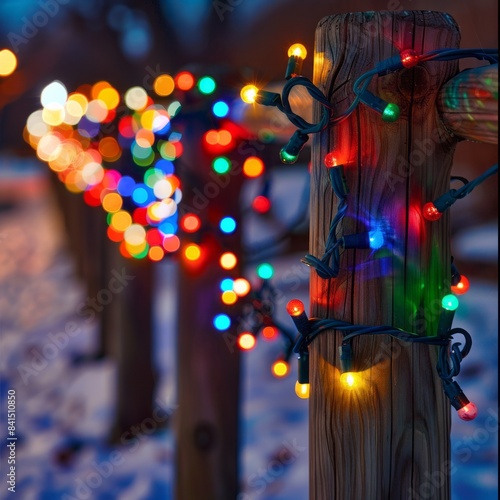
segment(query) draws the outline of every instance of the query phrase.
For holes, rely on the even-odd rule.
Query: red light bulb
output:
[[[477,408],[475,404],[471,402],[469,402],[469,403],[462,407],[462,408],[458,410],[458,414],[459,418],[465,421],[469,421],[475,419],[477,415]]]
[[[262,331],[262,336],[267,340],[271,340],[276,338],[278,334],[278,330],[276,327],[272,326],[265,326]]]
[[[418,53],[415,50],[411,49],[406,49],[402,51],[401,50],[400,56],[402,65],[406,68],[410,68],[415,66],[419,63],[420,57]]]
[[[257,212],[262,214],[266,213],[270,210],[271,206],[271,204],[270,200],[266,197],[262,195],[260,195],[255,198],[252,203],[252,208]]]
[[[338,165],[337,159],[334,153],[332,152],[328,153],[327,153],[324,158],[324,162],[325,166],[329,168],[334,167]]]
[[[460,280],[456,285],[452,285],[451,288],[452,293],[459,295],[464,294],[469,290],[470,284],[469,280],[463,275],[462,274]]]
[[[423,207],[422,213],[423,213],[424,218],[430,221],[435,221],[439,220],[442,214],[434,205],[432,202],[427,202]]]
[[[286,309],[287,311],[290,316],[298,316],[302,314],[305,310],[305,308],[303,302],[298,299],[293,299],[288,302]]]

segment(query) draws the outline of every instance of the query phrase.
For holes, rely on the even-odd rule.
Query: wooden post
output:
[[[201,111],[199,120],[193,119],[183,133],[186,143],[194,146],[185,148],[179,173],[182,182],[183,200],[180,209],[200,216],[202,227],[195,237],[202,250],[200,263],[188,263],[182,256],[183,244],[180,251],[177,357],[178,381],[178,407],[173,421],[176,433],[175,496],[178,500],[202,499],[206,500],[235,499],[238,493],[238,431],[239,409],[239,350],[236,346],[236,324],[240,309],[239,305],[223,306],[219,284],[224,277],[234,276],[237,270],[223,271],[219,264],[219,257],[225,250],[240,254],[240,229],[231,235],[221,236],[218,226],[221,217],[231,215],[238,221],[241,176],[232,172],[219,177],[212,171],[209,160],[200,147],[202,135],[207,128]],[[218,332],[213,325],[214,316],[224,312],[234,319],[229,332]]]
[[[320,257],[337,204],[323,160],[327,153],[334,152],[344,167],[348,189],[348,210],[337,236],[366,231],[377,226],[384,231],[385,243],[381,250],[345,250],[341,255],[340,273],[337,278],[322,281],[313,271],[311,282],[311,316],[344,320],[355,324],[390,325],[423,335],[435,336],[441,309],[441,298],[450,291],[450,226],[447,212],[438,222],[429,222],[422,218],[421,206],[448,190],[453,151],[457,140],[443,125],[438,114],[436,101],[440,87],[458,71],[458,62],[431,62],[384,76],[375,77],[369,87],[371,92],[401,107],[401,116],[395,123],[384,123],[379,113],[361,103],[349,118],[321,133],[313,142],[313,154],[310,249],[312,254]],[[357,390],[347,391],[339,383],[339,332],[330,331],[322,334],[311,343],[310,456],[310,498],[314,500],[335,499],[450,499],[450,407],[436,372],[437,351],[435,347],[403,343],[387,336],[364,336],[353,341],[355,371],[361,372],[362,386]],[[354,98],[351,85],[360,75],[374,67],[376,63],[411,47],[420,53],[436,49],[457,47],[460,39],[458,27],[448,14],[428,11],[383,12],[337,14],[324,18],[317,26],[314,79],[340,115]]]

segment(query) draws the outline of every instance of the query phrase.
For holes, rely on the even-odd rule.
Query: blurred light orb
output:
[[[148,96],[146,92],[142,87],[136,86],[131,88],[127,90],[124,97],[125,103],[130,109],[137,111],[144,109],[146,107],[148,100]]]
[[[60,81],[54,81],[46,86],[42,91],[40,99],[43,107],[63,107],[66,102],[68,95],[66,88]]]
[[[159,75],[155,80],[153,84],[153,88],[157,95],[162,96],[168,96],[174,91],[175,87],[175,83],[173,78],[167,74]]]
[[[17,66],[17,59],[14,53],[8,49],[0,50],[0,76],[8,76],[14,72]]]

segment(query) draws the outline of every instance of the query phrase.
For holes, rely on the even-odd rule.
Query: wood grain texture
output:
[[[442,119],[448,129],[461,138],[494,144],[498,144],[498,63],[462,71],[444,85],[439,92],[437,104]]]
[[[377,112],[361,104],[349,118],[313,138],[310,251],[317,256],[322,256],[330,222],[336,212],[337,200],[330,186],[323,159],[327,152],[334,152],[344,167],[349,192],[347,213],[338,235],[357,233],[379,226],[385,232],[385,244],[381,250],[345,250],[341,255],[341,269],[337,278],[325,281],[311,273],[311,316],[341,319],[358,324],[391,325],[424,335],[435,335],[439,318],[441,298],[450,290],[450,228],[447,214],[435,223],[426,222],[421,216],[421,206],[449,189],[449,179],[456,139],[442,124],[436,106],[439,88],[459,70],[455,61],[427,64],[373,79],[368,90],[401,107],[401,116],[396,123],[384,123]],[[449,499],[450,408],[435,370],[437,350],[433,347],[406,344],[386,336],[365,336],[354,341],[355,369],[363,374],[362,388],[349,392],[340,387],[338,349],[342,339],[338,332],[330,331],[319,336],[311,345],[310,456],[310,500],[341,499]],[[412,48],[420,53],[439,48],[458,47],[460,37],[457,25],[449,15],[430,11],[384,12],[338,14],[324,18],[318,25],[316,35],[314,82],[324,91],[338,116],[353,100],[352,83],[381,60],[398,54],[401,49]],[[315,106],[315,117],[321,111]]]

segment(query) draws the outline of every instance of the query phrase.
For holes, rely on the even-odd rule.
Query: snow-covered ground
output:
[[[76,336],[54,337],[70,321],[78,321],[75,312],[85,293],[83,286],[76,278],[73,263],[65,249],[58,214],[43,176],[36,170],[29,174],[37,179],[33,189],[13,208],[0,210],[0,353],[1,475],[0,498],[11,498],[6,481],[8,452],[5,420],[8,390],[16,390],[16,493],[24,500],[83,499],[156,500],[173,498],[173,467],[174,437],[168,428],[146,438],[135,446],[108,446],[106,442],[112,420],[115,397],[116,366],[109,359],[76,365],[72,361],[74,354],[90,353],[97,342],[96,324],[87,323]],[[308,458],[307,401],[298,399],[294,393],[295,373],[281,381],[271,376],[270,367],[280,349],[279,342],[260,341],[255,350],[243,355],[242,371],[241,492],[238,500],[305,500],[308,496]],[[497,498],[497,434],[498,430],[497,363],[498,288],[495,279],[480,281],[471,276],[471,291],[463,297],[454,322],[470,331],[475,342],[459,376],[460,384],[469,398],[477,404],[480,414],[474,422],[461,422],[453,412],[452,442],[453,458],[453,500],[476,498],[487,500]],[[175,372],[172,339],[158,334],[173,330],[164,327],[170,316],[157,308],[157,361],[162,376],[157,393],[168,400],[174,384],[171,374]],[[497,262],[496,226],[475,229],[474,239],[468,233],[456,236],[463,239],[461,259]],[[171,304],[176,291],[166,287],[157,291],[158,302]],[[296,262],[292,258],[275,260],[278,287],[281,272]],[[307,285],[304,278],[294,293],[307,303]],[[159,264],[158,273],[173,273],[169,264]],[[279,460],[286,448],[290,453],[286,464]],[[285,325],[290,321],[283,309],[280,318]]]

